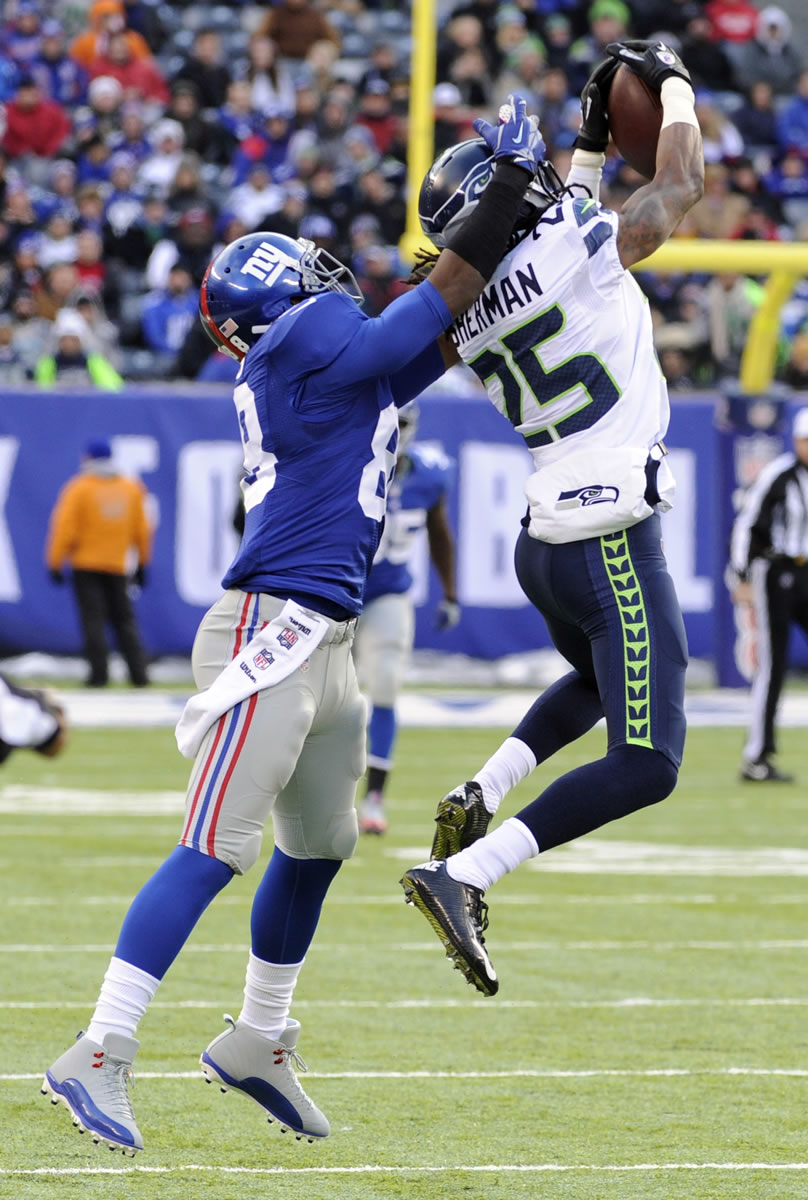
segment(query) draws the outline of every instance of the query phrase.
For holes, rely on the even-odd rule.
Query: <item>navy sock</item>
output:
[[[595,684],[587,682],[577,671],[572,671],[545,690],[538,698],[512,734],[531,748],[538,764],[544,762],[561,748],[576,740],[593,727],[603,715],[603,707]]]
[[[177,846],[169,857],[141,889],[131,904],[123,923],[114,955],[161,980],[182,948],[200,917],[211,901],[233,877],[233,870],[221,861],[184,846]]]
[[[342,864],[342,860],[322,859],[293,859],[276,847],[254,897],[251,915],[252,952],[256,957],[271,963],[297,963],[303,960],[316,930],[323,901],[330,885]]]
[[[368,725],[368,751],[371,758],[386,761],[391,760],[396,734],[396,717],[394,708],[374,705]]]
[[[678,775],[677,768],[661,752],[645,747],[622,744],[611,749],[604,758],[573,770],[552,783],[540,796],[515,816],[531,830],[541,852],[581,836],[602,825],[666,798],[674,789]]]

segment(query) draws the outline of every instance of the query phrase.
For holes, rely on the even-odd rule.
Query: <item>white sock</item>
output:
[[[539,848],[530,830],[517,818],[509,818],[497,829],[446,860],[447,872],[455,880],[475,887],[484,892],[506,874],[539,853]]]
[[[106,1034],[111,1032],[133,1037],[140,1022],[161,981],[141,969],[121,959],[113,957],[106,972],[94,1013],[85,1035],[92,1041],[102,1045]]]
[[[482,787],[484,805],[491,814],[495,813],[505,795],[532,772],[537,764],[536,757],[527,745],[519,739],[509,736],[475,776],[474,780]]]
[[[273,964],[255,957],[251,951],[247,968],[243,1005],[238,1021],[271,1039],[279,1036],[285,1029],[298,976],[305,960],[295,964]]]

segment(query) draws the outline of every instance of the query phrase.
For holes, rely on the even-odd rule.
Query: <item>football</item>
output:
[[[622,63],[614,75],[609,94],[608,106],[609,126],[612,139],[622,158],[635,170],[647,179],[652,179],[655,173],[656,151],[662,119],[662,107],[659,95],[649,89],[642,79]]]

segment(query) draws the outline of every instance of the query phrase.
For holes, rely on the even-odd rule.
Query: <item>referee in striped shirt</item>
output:
[[[743,757],[741,778],[752,781],[792,782],[792,776],[782,773],[770,759],[776,752],[775,719],[787,667],[789,637],[792,623],[797,624],[808,636],[808,407],[798,410],[792,427],[793,450],[785,453],[766,466],[746,495],[732,531],[730,573],[733,603],[751,607],[756,633],[757,659],[752,686],[752,715]]]

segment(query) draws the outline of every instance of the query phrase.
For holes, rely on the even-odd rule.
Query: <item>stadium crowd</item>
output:
[[[347,0],[324,4],[293,0],[262,6],[127,0],[7,0],[0,34],[0,362],[7,387],[31,379],[43,386],[63,386],[77,380],[117,389],[126,381],[231,378],[236,367],[212,351],[197,320],[198,284],[216,249],[241,234],[262,228],[309,238],[351,264],[366,297],[366,312],[377,315],[404,287],[397,245],[404,230],[411,18],[407,6]],[[707,165],[706,194],[679,227],[676,237],[808,240],[808,66],[784,9],[743,0],[593,0],[520,0],[512,4],[462,0],[440,6],[436,81],[433,94],[436,152],[473,133],[470,123],[514,90],[539,114],[549,153],[564,177],[579,120],[581,88],[607,42],[662,33],[680,51],[694,78]],[[742,275],[644,275],[639,277],[652,305],[660,361],[673,389],[706,386],[737,375],[747,327],[762,294],[762,282]],[[777,374],[789,386],[808,389],[808,284],[784,308]],[[601,200],[617,208],[642,180],[613,152],[607,161]]]

